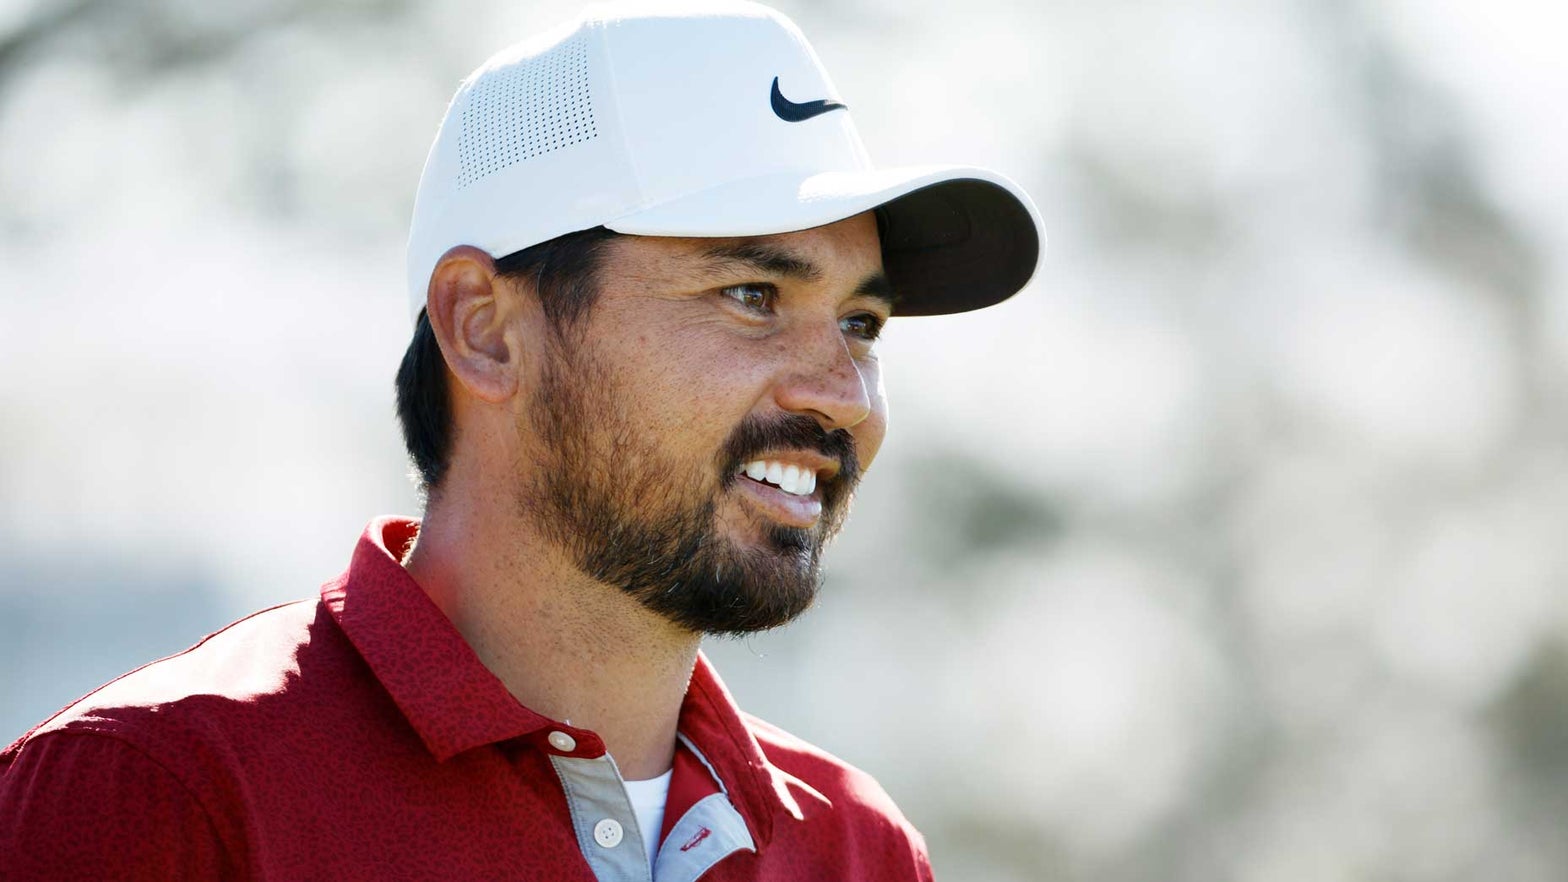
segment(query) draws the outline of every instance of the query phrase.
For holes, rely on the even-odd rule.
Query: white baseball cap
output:
[[[452,98],[426,162],[415,202],[407,255],[411,317],[416,321],[425,306],[430,275],[442,255],[454,245],[472,245],[498,258],[571,232],[601,226],[623,234],[692,237],[756,236],[804,230],[877,208],[886,270],[899,297],[897,315],[949,314],[991,305],[1012,296],[1030,280],[1043,254],[1044,230],[1033,203],[1017,184],[995,172],[966,166],[938,165],[874,169],[851,117],[806,38],[788,18],[758,3],[732,2],[610,4],[590,7],[574,22],[499,52],[466,79]]]

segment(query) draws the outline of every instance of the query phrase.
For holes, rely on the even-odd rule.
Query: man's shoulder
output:
[[[337,644],[314,602],[299,601],[262,610],[216,631],[186,650],[139,667],[80,698],[0,751],[0,875],[9,878],[237,878],[231,859],[243,852],[242,822],[226,810],[242,801],[249,768],[271,777],[277,767],[264,756],[270,742],[288,742],[287,731],[307,729],[309,692],[295,689],[301,668],[321,667]]]
[[[0,769],[30,741],[58,733],[108,735],[146,750],[160,742],[248,723],[284,708],[268,701],[287,692],[298,679],[301,664],[310,664],[312,642],[316,643],[315,654],[329,653],[333,638],[325,632],[318,603],[306,599],[270,607],[247,616],[207,636],[186,650],[141,666],[88,693],[27,732],[0,753]]]

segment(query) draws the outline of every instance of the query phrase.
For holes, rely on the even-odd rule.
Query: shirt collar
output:
[[[438,762],[478,746],[524,737],[549,753],[562,753],[545,740],[550,733],[564,730],[577,742],[570,756],[597,757],[605,752],[597,734],[550,719],[523,706],[486,667],[448,619],[399,562],[418,532],[418,520],[384,517],[370,522],[357,544],[347,572],[322,587],[322,601]],[[826,802],[821,793],[769,762],[747,720],[705,656],[699,654],[680,714],[679,729],[707,758],[760,845],[771,839],[774,816],[780,811],[798,820],[804,817],[796,794]]]
[[[449,620],[401,565],[400,558],[418,532],[417,520],[380,517],[370,523],[357,544],[348,571],[322,588],[322,598],[333,616],[436,759],[441,762],[472,747],[524,736],[544,737],[549,729],[568,729],[584,752],[590,745],[578,730],[570,729],[524,707],[484,665]]]
[[[679,729],[704,754],[748,825],[759,848],[771,840],[775,818],[782,813],[797,821],[805,820],[798,796],[832,805],[826,797],[808,784],[771,763],[755,737],[755,721],[743,714],[705,656],[700,653],[680,712]]]

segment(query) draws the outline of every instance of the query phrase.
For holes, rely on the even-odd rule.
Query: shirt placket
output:
[[[725,783],[702,752],[686,736],[678,734],[678,738],[705,767],[720,790],[696,802],[671,828],[671,832],[658,852],[654,875],[657,882],[693,882],[721,860],[738,851],[756,851],[755,843],[742,817],[731,802]]]
[[[740,850],[755,851],[755,845],[746,824],[729,799],[723,783],[701,752],[681,735],[682,740],[711,773],[721,792],[700,799],[673,825],[652,866],[647,861],[644,835],[657,836],[659,831],[641,831],[616,763],[607,752],[597,757],[577,757],[552,754],[549,758],[562,784],[579,848],[598,882],[693,882],[724,858]]]
[[[562,784],[580,850],[599,882],[654,882],[634,810],[613,759],[606,753],[598,757],[587,758],[552,755],[550,759]]]

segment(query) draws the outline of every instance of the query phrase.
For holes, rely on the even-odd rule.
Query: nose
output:
[[[855,359],[835,321],[830,333],[812,333],[807,340],[799,334],[789,347],[791,356],[775,391],[775,401],[782,410],[814,417],[825,430],[850,429],[867,419],[873,408],[872,393],[861,365]]]

